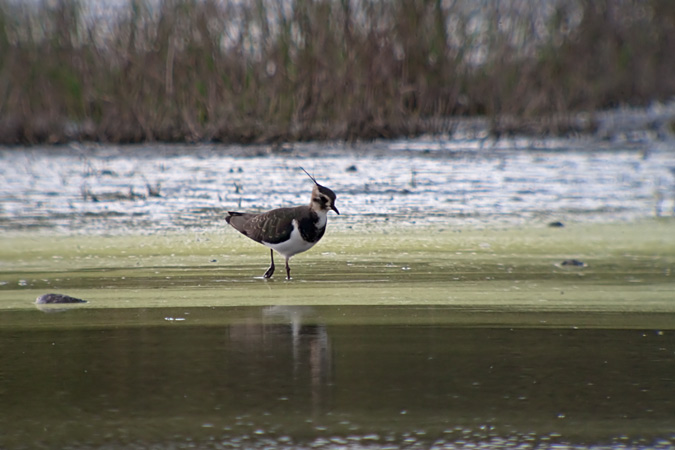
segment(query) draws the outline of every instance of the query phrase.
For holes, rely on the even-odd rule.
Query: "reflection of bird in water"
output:
[[[310,307],[296,306],[273,306],[263,309],[263,315],[268,317],[280,316],[290,321],[292,339],[294,366],[294,372],[297,377],[304,362],[303,351],[310,350],[306,360],[309,366],[312,391],[312,402],[317,412],[322,402],[322,387],[329,385],[332,372],[332,357],[329,337],[327,333],[326,326],[322,324],[302,325],[302,317],[314,315],[314,309]]]
[[[297,360],[300,350],[302,338],[311,338],[311,344],[319,344],[319,352],[327,351],[329,347],[328,336],[326,332],[325,325],[302,325],[302,317],[314,314],[314,309],[310,307],[296,306],[273,306],[263,309],[263,315],[268,317],[275,316],[280,316],[289,321],[290,323],[293,347],[294,360]]]
[[[280,305],[263,308],[263,315],[268,317],[275,316],[280,316],[289,321],[291,325],[294,347],[300,336],[300,331],[302,324],[302,315],[310,315],[314,312],[314,308],[302,306],[281,306]]]
[[[238,350],[238,354],[245,358],[244,364],[259,375],[270,380],[282,380],[285,386],[289,383],[296,387],[293,391],[299,393],[299,399],[303,397],[301,393],[308,392],[313,411],[317,413],[322,411],[322,406],[327,404],[332,380],[332,356],[329,336],[325,325],[309,319],[316,316],[313,308],[300,306],[275,306],[262,309],[262,320],[258,315],[247,318],[241,323],[231,325],[228,329],[229,339]],[[276,361],[272,373],[269,372],[271,361]]]

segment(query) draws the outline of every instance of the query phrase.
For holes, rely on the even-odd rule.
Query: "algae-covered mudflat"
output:
[[[326,305],[440,305],[502,311],[518,310],[578,313],[590,311],[617,313],[675,313],[675,242],[673,221],[662,219],[620,224],[578,224],[565,227],[530,227],[483,229],[398,228],[393,226],[372,231],[363,230],[330,232],[316,248],[292,259],[293,279],[289,281],[279,274],[270,280],[261,279],[269,258],[267,250],[229,229],[199,233],[165,233],[161,235],[65,236],[17,234],[3,243],[0,277],[0,309],[29,309],[37,296],[50,292],[72,295],[90,301],[81,308],[201,307],[208,306]]]

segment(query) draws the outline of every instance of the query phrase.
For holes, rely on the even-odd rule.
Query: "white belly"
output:
[[[288,258],[298,253],[305,252],[314,246],[315,242],[308,242],[303,240],[296,220],[293,220],[293,230],[289,240],[276,244],[263,241],[262,243],[266,246],[274,250],[285,257]]]

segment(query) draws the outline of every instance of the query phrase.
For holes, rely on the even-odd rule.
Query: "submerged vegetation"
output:
[[[104,13],[76,0],[25,2],[0,0],[0,144],[13,144],[89,140],[111,142],[172,141],[266,142],[319,139],[364,139],[417,134],[430,131],[451,132],[449,117],[482,115],[492,118],[492,132],[529,131],[565,133],[579,126],[572,114],[625,104],[640,105],[675,96],[675,4],[670,0],[564,0],[542,3],[519,0],[504,2],[457,0],[297,0],[293,1],[173,0],[109,2]],[[593,120],[583,125],[592,130]]]

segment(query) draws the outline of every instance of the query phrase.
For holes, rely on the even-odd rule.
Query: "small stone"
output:
[[[588,265],[587,264],[579,260],[575,259],[570,259],[562,261],[561,265],[566,266],[570,266],[585,267]]]
[[[61,294],[50,293],[39,296],[35,301],[36,304],[56,304],[79,303],[86,303],[88,301]]]

